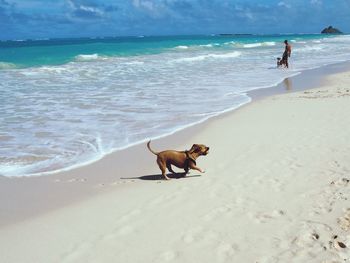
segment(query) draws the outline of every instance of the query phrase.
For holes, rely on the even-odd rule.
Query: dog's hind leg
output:
[[[163,176],[166,180],[170,180],[170,179],[166,174],[166,164],[162,159],[158,158],[157,159],[157,163],[161,171]]]
[[[172,173],[175,174],[177,173],[175,172],[174,172],[172,168],[170,163],[166,163],[168,164],[166,165],[168,170]]]

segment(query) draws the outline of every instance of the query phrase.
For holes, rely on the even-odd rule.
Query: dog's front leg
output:
[[[202,173],[205,173],[205,171],[198,167],[192,162],[190,162],[189,167],[194,170],[196,170]]]
[[[188,173],[189,175],[189,167],[187,167],[183,170],[185,170],[183,174],[183,175],[185,178]]]

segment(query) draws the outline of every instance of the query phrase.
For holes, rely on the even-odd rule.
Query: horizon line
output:
[[[318,33],[312,32],[307,33],[223,33],[201,34],[177,34],[171,35],[173,34],[155,35],[117,35],[113,36],[109,35],[103,36],[92,36],[72,37],[66,36],[68,37],[60,37],[26,38],[20,39],[22,38],[8,39],[0,39],[0,42],[16,42],[35,41],[39,41],[62,40],[76,40],[83,39],[90,40],[105,39],[128,38],[133,38],[156,37],[175,37],[198,36],[253,36],[262,36],[297,35],[346,35],[349,33],[335,34],[326,34],[319,32]]]

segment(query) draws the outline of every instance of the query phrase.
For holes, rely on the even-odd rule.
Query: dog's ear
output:
[[[198,144],[193,144],[191,148],[191,149],[193,152],[197,152],[201,149],[200,148]]]
[[[191,153],[196,152],[196,151],[198,147],[198,145],[197,144],[193,144],[190,150],[189,150]]]

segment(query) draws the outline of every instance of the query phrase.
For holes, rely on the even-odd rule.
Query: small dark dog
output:
[[[281,65],[281,59],[279,56],[277,59],[277,67],[280,67]]]
[[[166,168],[172,173],[176,173],[172,169],[171,164],[179,168],[183,168],[185,171],[185,175],[188,173],[189,169],[193,169],[203,173],[205,172],[202,169],[196,166],[196,160],[199,156],[203,155],[207,155],[209,152],[209,147],[201,144],[194,144],[189,151],[182,151],[168,150],[160,152],[154,152],[150,147],[151,140],[147,144],[148,149],[154,154],[157,155],[157,163],[165,179],[169,180],[170,179],[166,174]]]
[[[285,60],[280,58],[279,56],[277,59],[277,68],[282,67],[282,66],[286,67],[286,61]]]

